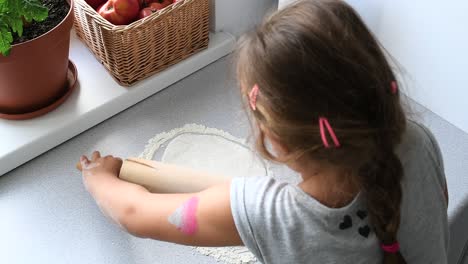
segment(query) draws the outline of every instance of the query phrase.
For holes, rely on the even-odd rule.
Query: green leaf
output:
[[[22,6],[22,10],[21,10],[24,17],[28,22],[32,19],[33,19],[37,21],[41,21],[45,20],[48,16],[48,9],[38,0],[21,0],[21,2],[23,2]]]
[[[0,0],[0,13],[2,14],[7,13],[9,4],[8,0]]]
[[[11,48],[11,44],[13,41],[13,33],[17,33],[20,37],[23,33],[23,28],[24,20],[28,22],[34,20],[39,22],[45,20],[48,16],[48,8],[42,4],[40,0],[0,0],[0,54],[7,56],[10,52]]]
[[[23,30],[23,21],[21,18],[15,17],[11,17],[9,18],[8,19],[8,23],[10,26],[13,32],[17,33],[19,35],[17,36],[22,36]]]
[[[8,27],[4,24],[0,24],[0,53],[4,56],[8,56],[10,52],[11,48],[11,44],[13,41],[13,37]]]

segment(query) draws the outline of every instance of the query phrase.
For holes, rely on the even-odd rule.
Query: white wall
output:
[[[263,16],[270,11],[276,10],[277,6],[277,0],[211,0],[212,8],[212,13],[215,17],[211,19],[211,29],[214,31],[225,31],[238,36],[251,29],[262,20]]]
[[[404,69],[403,79],[407,86],[403,90],[412,98],[440,116],[468,133],[468,0],[450,0],[446,1],[426,0],[345,0],[356,9],[384,46]],[[294,0],[280,0],[281,6]]]
[[[378,28],[378,35],[382,42],[414,78],[416,85],[410,92],[410,96],[436,113],[465,131],[468,132],[468,7],[468,1],[464,0],[441,2],[443,1],[431,1],[432,5],[424,1],[416,1],[400,1],[396,7],[387,1],[383,9],[380,24]]]
[[[429,109],[468,133],[468,1],[464,0],[436,1],[410,0],[348,0],[360,13],[385,47],[407,71],[407,93],[414,99]]]

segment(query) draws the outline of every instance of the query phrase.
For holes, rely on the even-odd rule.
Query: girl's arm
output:
[[[203,172],[155,161],[136,158],[128,158],[123,163],[119,173],[119,178],[123,180],[144,186],[149,191],[152,193],[192,193],[199,192],[215,185],[223,184],[231,179],[230,177]]]
[[[123,181],[117,177],[122,161],[111,156],[101,158],[98,152],[94,152],[91,162],[85,157],[81,158],[84,184],[96,201],[98,205],[105,214],[130,233],[137,236],[189,245],[204,246],[222,246],[241,245],[242,243],[234,223],[230,205],[230,182],[209,188],[201,192],[185,194],[152,194],[141,186]]]

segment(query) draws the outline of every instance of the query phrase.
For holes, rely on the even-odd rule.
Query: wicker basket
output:
[[[83,0],[75,0],[74,10],[75,16],[75,28],[78,35],[118,82],[122,85],[129,86],[162,70],[186,58],[203,49],[207,48],[209,40],[209,0],[180,0],[172,5],[149,16],[125,26],[115,26],[102,17]]]

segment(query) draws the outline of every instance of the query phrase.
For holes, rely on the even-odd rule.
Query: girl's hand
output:
[[[120,180],[118,177],[122,164],[122,159],[109,156],[101,157],[100,153],[96,151],[92,155],[90,160],[85,156],[81,156],[80,161],[83,178],[83,182],[85,187],[92,196],[103,213],[114,222],[120,226],[122,226],[122,222],[126,217],[127,212],[133,207],[133,199],[139,197],[147,191],[143,187]]]
[[[116,180],[118,177],[122,164],[122,159],[114,157],[110,155],[102,157],[98,151],[94,151],[92,155],[90,161],[85,155],[81,156],[80,161],[82,169],[83,181],[86,188],[90,193],[94,195],[97,189],[101,186],[105,185],[105,182]]]

